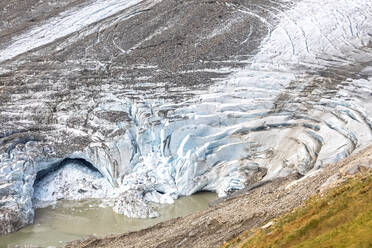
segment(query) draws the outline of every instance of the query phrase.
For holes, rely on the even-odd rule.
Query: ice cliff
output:
[[[272,1],[98,1],[92,1],[64,10],[34,27],[30,27],[15,36],[11,31],[12,26],[2,27],[9,35],[2,42],[0,53],[0,213],[0,233],[9,233],[33,221],[33,208],[59,199],[112,198],[114,211],[133,217],[154,217],[158,214],[148,203],[171,203],[178,197],[202,191],[214,191],[223,196],[259,181],[296,173],[303,175],[347,156],[371,141],[372,81],[372,5],[368,0]]]

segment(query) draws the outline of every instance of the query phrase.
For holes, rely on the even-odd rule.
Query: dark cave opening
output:
[[[99,172],[102,176],[103,177],[102,173],[95,167],[91,163],[84,159],[80,158],[66,158],[53,164],[47,168],[39,171],[38,172],[36,176],[36,178],[34,182],[34,185],[41,181],[44,178],[48,175],[52,173],[61,169],[68,164],[74,163],[87,168],[95,172]]]

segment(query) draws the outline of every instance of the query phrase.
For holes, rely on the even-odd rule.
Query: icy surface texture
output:
[[[114,196],[114,189],[109,183],[98,171],[94,171],[82,165],[74,162],[68,164],[61,169],[47,175],[41,180],[35,183],[34,188],[35,188],[33,198],[34,207],[38,208],[47,206],[56,203],[57,200],[65,199],[70,200],[77,200],[98,198],[101,199],[112,197]]]
[[[298,173],[303,175],[347,156],[371,141],[372,79],[372,5],[368,0],[288,1],[255,1],[236,4],[232,1],[221,1],[212,6],[221,25],[206,23],[204,28],[192,22],[206,11],[213,15],[204,2],[172,3],[165,1],[98,1],[67,11],[13,39],[13,43],[0,51],[0,75],[7,83],[0,87],[2,128],[0,134],[0,221],[11,213],[21,219],[21,224],[1,230],[4,234],[33,221],[32,195],[41,201],[53,201],[61,197],[79,199],[85,195],[89,197],[115,197],[114,211],[133,217],[154,217],[158,215],[147,203],[172,203],[177,197],[205,190],[214,191],[223,196],[258,181]],[[94,166],[100,173],[74,167],[72,163],[59,168],[65,159],[84,161]],[[167,20],[151,16],[156,10],[167,16]],[[195,12],[179,11],[174,13],[170,11],[181,7],[186,9],[190,7]],[[26,78],[18,84],[19,74]],[[181,30],[189,35],[180,38]],[[169,10],[161,4],[173,5]],[[191,26],[201,32],[191,32]],[[64,177],[74,173],[76,177]],[[48,57],[51,52],[56,59]],[[42,175],[42,181],[35,180]]]

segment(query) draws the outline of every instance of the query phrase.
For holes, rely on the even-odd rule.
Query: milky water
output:
[[[207,208],[210,201],[216,199],[216,194],[208,192],[204,192],[195,195],[178,199],[174,204],[158,206],[161,215],[159,218],[145,219],[139,219],[129,218],[123,215],[120,215],[114,212],[111,207],[102,208],[99,201],[60,201],[53,207],[49,207],[36,210],[36,214],[35,223],[15,233],[5,236],[0,237],[0,247],[17,247],[17,245],[30,247],[63,246],[64,242],[83,238],[90,235],[101,236],[114,233],[123,233],[143,229],[165,220],[190,214]]]

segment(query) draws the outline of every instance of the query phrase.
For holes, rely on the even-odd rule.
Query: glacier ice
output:
[[[101,85],[102,92],[97,102],[87,102],[85,125],[91,128],[87,133],[93,139],[85,147],[61,158],[54,151],[53,144],[43,144],[38,137],[29,136],[26,140],[17,140],[16,144],[0,157],[0,181],[9,183],[0,184],[0,195],[14,195],[18,196],[16,206],[9,200],[4,199],[0,206],[16,209],[25,223],[31,223],[33,218],[32,195],[37,206],[63,198],[72,199],[113,197],[113,210],[131,217],[155,217],[159,214],[148,203],[171,204],[177,197],[194,194],[199,191],[214,191],[221,197],[259,181],[285,176],[295,172],[303,175],[347,156],[372,140],[371,110],[372,76],[370,72],[372,60],[372,38],[369,32],[372,27],[371,3],[365,0],[348,1],[344,0],[317,1],[303,0],[279,16],[280,22],[275,28],[270,26],[268,35],[259,48],[257,54],[245,62],[249,65],[241,70],[235,70],[225,78],[218,80],[206,89],[198,89],[193,95],[177,101],[159,99],[148,94],[128,88],[121,96],[105,91],[108,85]],[[119,114],[123,121],[111,122],[99,117],[108,112]],[[9,50],[0,51],[0,55],[7,58],[19,48],[16,42]],[[77,165],[75,161],[83,161],[94,166],[99,171],[92,171]],[[60,104],[57,120],[63,120],[70,115]],[[71,127],[62,127],[77,137],[84,131]],[[34,38],[43,44],[50,41],[31,34],[26,40]],[[72,162],[54,171],[66,159]],[[43,180],[35,179],[43,173]]]

